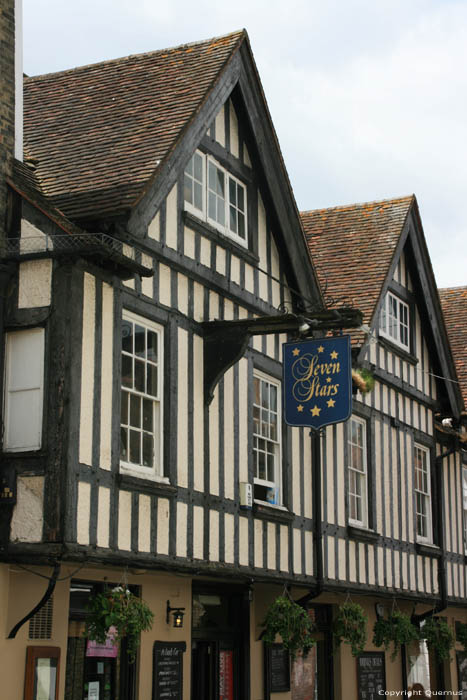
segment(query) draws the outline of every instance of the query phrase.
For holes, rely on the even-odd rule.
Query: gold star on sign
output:
[[[331,359],[337,359],[338,357],[338,353],[335,351],[331,352],[330,355]]]
[[[292,353],[294,356],[298,356],[300,352],[300,349],[299,348],[295,348]]]
[[[318,353],[320,353],[324,352],[324,348],[323,346],[319,346],[317,350],[318,350]]]
[[[332,381],[331,377],[329,377],[326,379],[327,383],[330,383]]]
[[[335,401],[333,399],[329,399],[327,402],[327,405],[330,409],[330,407],[334,407],[335,405]]]
[[[312,416],[319,416],[320,414],[321,408],[320,408],[315,405],[312,409],[310,409]]]
[[[297,408],[298,412],[303,412],[303,405],[298,405]]]

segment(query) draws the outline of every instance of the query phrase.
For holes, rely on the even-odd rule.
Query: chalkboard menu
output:
[[[269,693],[278,692],[282,692],[290,690],[290,665],[289,654],[282,644],[265,644],[265,665],[266,687]]]
[[[361,700],[381,700],[381,691],[386,691],[385,664],[384,652],[366,652],[359,655],[357,659],[358,697]]]
[[[458,682],[459,686],[458,690],[462,693],[460,697],[461,697],[465,700],[467,700],[467,653],[459,651],[457,651],[456,654],[458,673]]]
[[[186,650],[186,642],[169,642],[155,641],[153,649],[153,700],[182,700],[183,694],[183,654]]]

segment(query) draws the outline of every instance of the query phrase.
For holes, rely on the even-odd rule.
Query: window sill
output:
[[[223,233],[206,221],[192,214],[191,212],[184,210],[182,214],[183,223],[197,232],[213,241],[218,245],[224,248],[230,248],[232,252],[252,265],[257,265],[260,259],[247,248],[241,245],[228,235]]]
[[[422,542],[416,542],[416,550],[417,554],[423,555],[425,556],[429,556],[433,558],[441,558],[442,552],[440,548],[436,545],[428,543]]]
[[[295,515],[282,506],[263,504],[265,503],[255,501],[253,505],[253,512],[254,516],[260,519],[282,523],[287,523],[293,522]]]
[[[381,537],[378,533],[373,530],[368,529],[358,526],[349,524],[347,527],[347,531],[350,538],[358,541],[365,542],[376,542]]]
[[[131,490],[143,492],[148,494],[172,497],[176,495],[178,491],[178,488],[164,481],[157,481],[127,474],[122,473],[117,475],[117,482],[120,488],[126,488]]]
[[[384,348],[398,355],[402,359],[406,361],[410,364],[416,366],[419,362],[418,358],[410,352],[393,342],[384,336],[379,335],[378,340],[379,344]]]

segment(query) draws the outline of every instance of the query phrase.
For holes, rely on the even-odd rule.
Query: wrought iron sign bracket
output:
[[[226,321],[211,321],[202,323],[204,334],[204,392],[205,402],[208,406],[213,399],[215,387],[225,372],[243,357],[251,337],[255,335],[265,335],[281,333],[294,333],[303,337],[310,337],[314,331],[326,331],[360,327],[363,322],[363,316],[359,310],[345,307],[337,309],[325,310],[308,315],[282,314],[275,316],[266,316],[249,319]]]

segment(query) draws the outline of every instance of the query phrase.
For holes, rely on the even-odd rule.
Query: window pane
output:
[[[128,399],[129,395],[128,392],[121,391],[121,423],[127,425],[128,425]]]
[[[210,219],[216,220],[216,199],[215,194],[210,191],[208,197],[208,215]]]
[[[135,332],[135,354],[140,357],[145,357],[145,329],[139,325],[135,325],[134,334]]]
[[[141,401],[140,397],[135,395],[130,395],[130,425],[133,427],[141,427]]]
[[[231,205],[229,209],[230,210],[230,214],[229,227],[232,232],[237,233],[237,231],[236,210]]]
[[[153,467],[153,448],[154,442],[152,434],[143,433],[143,466],[149,467]]]
[[[157,366],[148,364],[147,367],[147,382],[146,393],[157,398],[158,394],[158,370]]]
[[[122,359],[122,382],[123,386],[133,388],[133,362],[132,357],[123,354]]]
[[[153,408],[154,404],[153,401],[147,399],[143,399],[143,429],[150,432],[153,432]]]
[[[157,362],[158,356],[158,351],[157,342],[158,338],[157,334],[153,332],[148,330],[147,335],[147,342],[148,346],[147,351],[147,359],[153,362]]]
[[[123,461],[128,461],[128,448],[127,435],[127,431],[125,428],[121,428],[120,435],[120,456]]]
[[[185,202],[189,202],[189,203],[193,204],[192,189],[192,182],[185,172],[184,179],[184,198]]]
[[[243,239],[245,239],[245,224],[244,215],[240,213],[239,213],[237,217],[237,219],[238,235]]]
[[[122,351],[132,353],[133,351],[133,325],[130,321],[122,320]]]
[[[202,211],[203,209],[203,192],[202,185],[199,183],[195,182],[194,185],[194,206],[198,209]]]
[[[144,392],[145,388],[145,363],[139,360],[135,360],[135,389],[140,392]]]
[[[203,158],[199,153],[195,153],[193,157],[192,162],[194,162],[194,167],[193,174],[194,172],[194,177],[198,182],[202,182],[203,178]]]
[[[130,457],[129,461],[135,464],[140,464],[140,445],[141,433],[138,431],[130,430]]]

